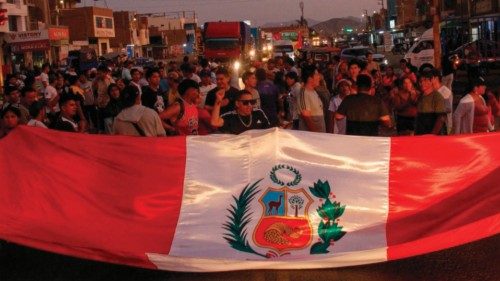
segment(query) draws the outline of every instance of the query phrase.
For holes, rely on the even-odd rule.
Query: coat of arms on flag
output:
[[[292,255],[294,251],[300,250],[309,247],[313,241],[313,231],[317,231],[318,241],[310,246],[309,254],[324,254],[329,253],[328,248],[345,235],[338,223],[339,217],[343,214],[345,207],[336,202],[328,181],[323,182],[319,180],[307,189],[299,186],[302,176],[298,170],[288,165],[279,164],[273,167],[270,173],[270,179],[277,186],[270,186],[264,189],[260,187],[263,178],[246,186],[238,197],[233,196],[234,202],[229,210],[228,221],[223,225],[227,232],[224,237],[231,247],[237,250],[257,255],[266,258],[271,258]],[[320,223],[314,228],[311,223],[310,207],[317,204],[316,215],[320,217]],[[293,181],[283,182],[276,173],[281,170],[292,173],[294,177]],[[250,222],[259,213],[257,224],[253,230],[247,229]],[[250,208],[253,200],[259,200],[260,210]],[[254,247],[249,242],[248,234],[252,231],[251,237]],[[267,253],[263,254],[264,249],[267,249]]]

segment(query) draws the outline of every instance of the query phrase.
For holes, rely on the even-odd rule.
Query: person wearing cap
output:
[[[382,100],[375,96],[371,90],[373,86],[371,76],[364,74],[360,74],[357,78],[357,85],[358,93],[353,95],[348,95],[341,103],[335,115],[336,120],[338,121],[346,119],[346,135],[373,136],[379,136],[379,123],[387,127],[392,127],[392,122],[388,111]]]
[[[338,134],[346,134],[346,119],[338,120],[335,119],[335,114],[337,111],[344,98],[351,94],[351,82],[346,79],[342,79],[336,84],[335,88],[337,93],[331,98],[328,109],[330,114],[329,122],[331,122],[329,127],[330,129],[329,133]]]
[[[461,99],[453,115],[453,129],[455,134],[480,133],[488,132],[493,129],[493,125],[491,123],[491,119],[489,118],[490,108],[483,97],[486,91],[486,86],[485,81],[481,78],[480,78],[473,82],[473,86],[471,91]]]
[[[443,135],[446,131],[446,126],[445,122],[446,112],[445,102],[443,97],[439,92],[434,89],[432,81],[433,75],[431,71],[424,71],[419,79],[419,83],[422,94],[420,96],[417,102],[417,113],[415,123],[415,135],[422,135],[426,134]]]

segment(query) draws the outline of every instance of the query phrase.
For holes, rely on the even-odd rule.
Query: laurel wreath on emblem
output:
[[[321,219],[322,219],[318,226],[318,234],[321,241],[318,242],[312,245],[310,251],[311,254],[324,254],[329,253],[328,249],[334,242],[339,240],[347,233],[341,229],[344,227],[338,225],[339,218],[344,212],[346,206],[341,206],[339,202],[333,201],[330,200],[331,190],[330,185],[328,181],[323,182],[319,179],[314,185],[314,187],[308,187],[313,195],[326,201],[322,205],[317,208],[317,212]]]
[[[234,202],[227,211],[231,214],[228,217],[229,221],[223,224],[223,228],[227,230],[228,232],[224,234],[224,238],[229,244],[233,248],[237,250],[258,255],[267,259],[267,256],[257,252],[249,245],[247,238],[247,233],[245,228],[251,221],[249,210],[249,204],[258,192],[258,184],[264,179],[261,179],[254,183],[250,186],[248,183],[237,198],[233,195]]]
[[[287,165],[280,164],[273,167],[270,173],[270,177],[273,182],[279,185],[284,186],[294,186],[299,184],[302,178],[302,177],[299,171],[291,166]],[[278,178],[276,174],[277,171],[282,169],[286,169],[292,172],[295,176],[294,180],[289,182],[285,183],[279,179]]]

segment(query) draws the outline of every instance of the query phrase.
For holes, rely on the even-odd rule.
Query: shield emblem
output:
[[[253,233],[253,242],[260,247],[273,249],[281,255],[288,250],[295,250],[305,248],[311,243],[312,237],[312,228],[309,219],[308,210],[313,201],[306,191],[301,188],[292,189],[288,187],[284,187],[277,189],[269,187],[259,199],[262,209],[262,215]]]

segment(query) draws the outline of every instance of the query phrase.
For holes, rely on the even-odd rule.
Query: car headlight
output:
[[[240,69],[241,65],[239,61],[235,61],[233,65],[233,69],[236,71],[238,71]]]
[[[254,57],[256,53],[255,50],[254,51],[253,49],[249,51],[249,55],[250,57]]]
[[[388,61],[389,60],[385,59],[383,60],[383,64],[384,64],[388,65]]]

